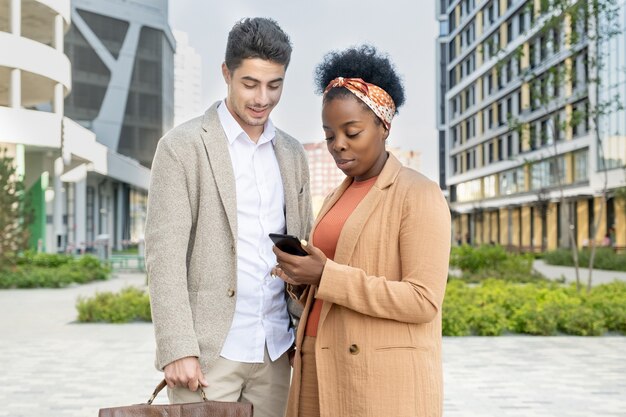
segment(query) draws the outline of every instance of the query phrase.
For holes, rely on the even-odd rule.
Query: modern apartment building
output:
[[[147,191],[150,177],[149,169],[130,157],[120,154],[121,150],[149,165],[155,142],[172,120],[172,44],[166,32],[159,31],[157,22],[167,22],[167,1],[132,1],[9,0],[0,2],[0,146],[9,150],[33,204],[35,220],[31,228],[31,248],[47,252],[83,252],[93,250],[98,240],[120,249],[126,243],[142,239]],[[95,9],[114,16],[113,20],[95,15]],[[149,116],[139,111],[147,101]],[[133,135],[123,136],[124,129],[131,130]],[[140,129],[154,129],[149,135]],[[147,26],[138,25],[136,21],[145,21]]]
[[[67,97],[65,105],[67,115],[95,133],[98,141],[113,150],[136,160],[146,167],[150,167],[159,138],[173,126],[174,104],[174,61],[175,41],[168,23],[168,0],[72,0],[71,9],[72,25],[65,38],[65,50],[72,64],[72,94]]]
[[[572,224],[576,246],[583,247],[593,239],[602,244],[607,236],[615,246],[626,247],[626,203],[614,191],[626,185],[626,115],[623,110],[614,110],[601,118],[597,128],[592,114],[597,105],[611,98],[626,103],[626,49],[624,32],[596,46],[594,21],[583,13],[563,20],[545,31],[547,21],[556,13],[546,0],[439,0],[437,13],[440,24],[438,43],[438,125],[440,137],[441,167],[453,216],[453,241],[476,244],[497,243],[516,249],[539,251],[571,246],[567,231]],[[622,1],[616,23],[626,29],[626,7]],[[605,205],[601,197],[606,178],[609,197]],[[596,72],[600,72],[599,95],[595,87]],[[602,67],[592,65],[598,56],[603,58]],[[596,236],[590,236],[593,224],[598,224]]]

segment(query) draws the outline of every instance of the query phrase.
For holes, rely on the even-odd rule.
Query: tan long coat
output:
[[[345,223],[337,244],[335,261],[327,261],[316,296],[324,300],[315,347],[319,387],[321,417],[440,417],[442,413],[441,310],[446,285],[450,245],[450,216],[448,207],[438,186],[417,172],[402,167],[399,161],[391,155],[373,187]],[[297,354],[287,412],[288,417],[297,417],[300,383],[301,359]],[[348,178],[326,199],[314,227],[339,198],[352,181]],[[313,288],[308,288],[300,299],[306,300],[302,323],[306,322],[313,299]],[[297,347],[301,347],[305,325],[300,325],[297,336]]]

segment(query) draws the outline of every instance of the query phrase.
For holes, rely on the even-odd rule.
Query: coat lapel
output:
[[[236,194],[234,173],[228,147],[228,141],[225,134],[216,111],[219,101],[210,107],[206,112],[203,118],[201,135],[207,154],[214,179],[217,186],[220,198],[226,214],[234,241],[237,242],[237,219]]]
[[[283,185],[285,206],[286,232],[292,234],[300,232],[300,225],[298,203],[298,196],[302,190],[297,189],[296,178],[296,169],[294,165],[294,158],[287,146],[281,135],[277,130],[274,145],[274,151],[278,163]],[[302,238],[302,236],[297,237]]]
[[[394,182],[402,166],[400,162],[389,152],[388,159],[379,176],[372,188],[358,205],[346,221],[341,231],[336,247],[334,261],[340,264],[349,265],[357,243],[365,224],[383,198],[385,190]],[[345,190],[352,182],[352,178],[346,178],[329,201],[324,206],[320,215],[316,221],[316,226],[320,219],[325,215],[341,196]],[[320,316],[319,325],[321,327],[333,303],[324,302]]]

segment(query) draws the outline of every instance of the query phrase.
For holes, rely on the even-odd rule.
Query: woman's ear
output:
[[[389,135],[390,131],[390,129],[388,129],[383,125],[384,132],[383,133],[383,140],[385,140],[386,141]]]

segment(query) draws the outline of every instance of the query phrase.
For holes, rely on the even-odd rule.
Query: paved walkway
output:
[[[145,401],[162,376],[153,368],[154,342],[152,324],[140,323],[120,325],[94,324],[75,324],[74,302],[79,295],[93,295],[94,291],[116,290],[126,285],[142,286],[145,278],[138,274],[127,274],[110,281],[58,290],[20,290],[0,291],[0,357],[3,361],[0,376],[0,417],[96,417],[99,407],[131,404]],[[499,337],[444,338],[445,417],[565,417],[626,416],[626,337],[617,336],[596,338],[507,336]],[[165,403],[165,394],[158,400]]]

